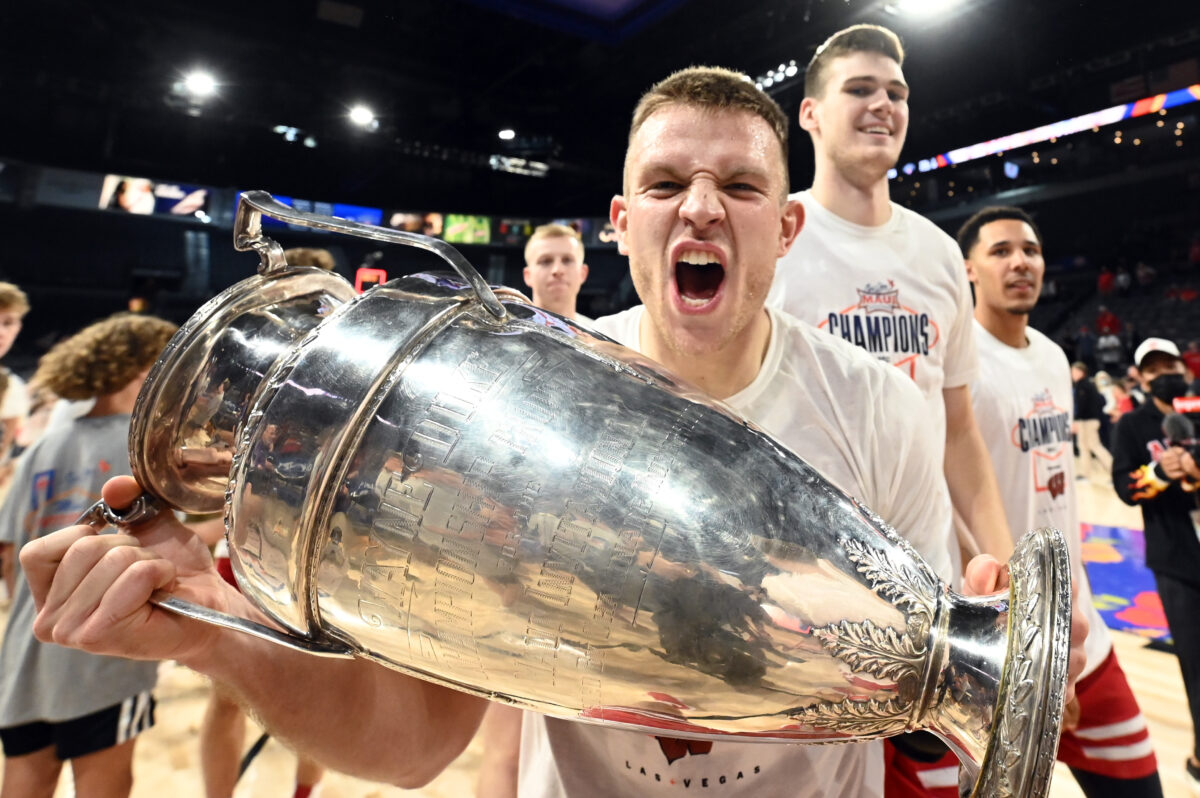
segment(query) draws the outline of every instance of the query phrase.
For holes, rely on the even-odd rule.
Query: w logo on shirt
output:
[[[669,765],[688,755],[698,756],[710,753],[713,745],[713,741],[699,740],[691,740],[663,737],[655,737]]]
[[[33,477],[32,490],[32,508],[36,510],[49,501],[53,495],[55,478],[55,470],[51,470],[35,473]]]

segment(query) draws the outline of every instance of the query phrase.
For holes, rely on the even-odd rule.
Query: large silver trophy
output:
[[[672,736],[800,743],[848,742],[926,728],[945,740],[961,759],[963,795],[1035,797],[1048,791],[1063,706],[1070,627],[1070,583],[1066,548],[1059,532],[1041,529],[1025,537],[1011,563],[1010,591],[972,599],[953,593],[881,519],[751,424],[635,353],[577,324],[533,307],[518,292],[489,288],[455,249],[434,239],[297,212],[261,192],[248,192],[238,208],[234,245],[261,253],[261,272],[209,301],[176,335],[144,385],[133,420],[130,455],[140,484],[178,509],[224,512],[235,572],[241,589],[285,631],[280,632],[163,597],[166,607],[324,655],[363,657],[441,684],[552,715]],[[450,262],[459,278],[417,274],[357,295],[343,279],[318,270],[288,267],[277,244],[261,235],[262,213],[298,225],[425,247]]]

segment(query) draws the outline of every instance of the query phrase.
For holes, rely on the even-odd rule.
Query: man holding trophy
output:
[[[803,225],[802,210],[787,202],[786,119],[776,104],[741,75],[714,69],[690,69],[667,78],[648,92],[636,109],[626,158],[624,192],[612,201],[611,216],[644,306],[597,322],[597,328],[726,403],[812,463],[830,482],[880,514],[906,537],[945,582],[951,577],[943,536],[941,464],[911,422],[922,414],[922,397],[903,376],[844,343],[763,307],[776,264]],[[334,769],[407,787],[420,786],[441,772],[470,741],[486,708],[489,685],[439,676],[439,685],[380,665],[368,657],[326,659],[283,650],[250,636],[180,618],[150,603],[161,589],[220,612],[270,625],[273,620],[219,579],[201,542],[165,514],[127,534],[96,536],[90,527],[73,526],[26,546],[21,558],[40,611],[34,629],[39,638],[96,652],[151,659],[174,659],[229,686],[282,739]],[[803,796],[881,796],[883,758],[875,742],[833,746],[778,745],[707,739],[680,740],[617,729],[526,714],[522,736],[521,795],[664,794],[694,786],[725,795],[788,793]],[[839,598],[795,592],[786,600],[789,568],[843,585],[824,570],[828,558],[797,562],[794,549],[768,547],[764,576],[743,594],[729,588],[730,604],[712,601],[731,572],[654,549],[647,566],[672,589],[650,596],[654,623],[665,639],[662,669],[691,663],[707,677],[717,673],[731,702],[758,692],[761,663],[748,643],[762,626],[781,623],[753,600],[771,591],[774,605],[809,607]],[[966,591],[982,595],[1003,586],[1002,567],[985,556],[968,565]],[[684,719],[688,707],[675,696],[688,686],[646,671],[638,681],[659,706],[675,704]],[[127,508],[141,490],[132,479],[110,481],[104,494],[109,507]],[[787,667],[799,668],[822,653],[811,628],[793,623],[794,640],[816,647],[791,656]],[[744,625],[712,635],[689,635],[686,630],[707,628],[704,615],[736,612]],[[1082,667],[1086,621],[1074,614],[1068,668],[1073,678]],[[879,686],[855,675],[852,690],[868,693]],[[403,469],[422,469],[421,457],[401,457]],[[897,696],[916,695],[920,687],[908,681]],[[713,495],[699,500],[719,505],[735,497]],[[474,695],[447,688],[447,682],[470,686]],[[535,586],[527,584],[516,602],[527,601]],[[636,648],[614,647],[613,661]],[[730,552],[742,551],[734,539],[722,541]],[[689,603],[689,584],[704,588]],[[579,569],[580,585],[596,573]],[[831,641],[845,625],[824,632]],[[421,567],[419,550],[409,564]]]

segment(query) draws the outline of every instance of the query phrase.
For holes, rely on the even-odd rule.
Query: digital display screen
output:
[[[296,210],[328,217],[334,217],[363,224],[378,226],[383,224],[383,209],[340,203],[320,202],[272,194],[275,200]],[[322,232],[326,231],[301,225],[291,224],[275,219],[264,214],[261,219],[263,227],[285,228],[297,231]]]
[[[155,182],[147,178],[110,174],[105,177],[97,206],[102,209],[142,215],[167,215],[181,217],[193,217],[205,222],[209,221],[208,208],[210,190],[205,187],[166,181]]]
[[[497,222],[494,240],[500,243],[513,246],[523,246],[532,234],[535,227],[530,219],[500,218]]]
[[[332,215],[338,218],[367,225],[381,226],[383,222],[383,209],[339,203],[334,203],[332,209]]]
[[[444,218],[442,213],[413,211],[392,211],[387,214],[387,226],[401,231],[434,237],[442,238],[444,226]]]
[[[465,244],[489,244],[491,239],[491,221],[490,216],[454,214],[446,214],[445,219],[444,238],[447,242]]]

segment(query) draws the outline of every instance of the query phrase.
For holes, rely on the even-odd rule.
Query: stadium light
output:
[[[184,88],[193,98],[203,99],[211,96],[216,93],[217,85],[215,78],[212,74],[202,70],[194,70],[184,77]]]

